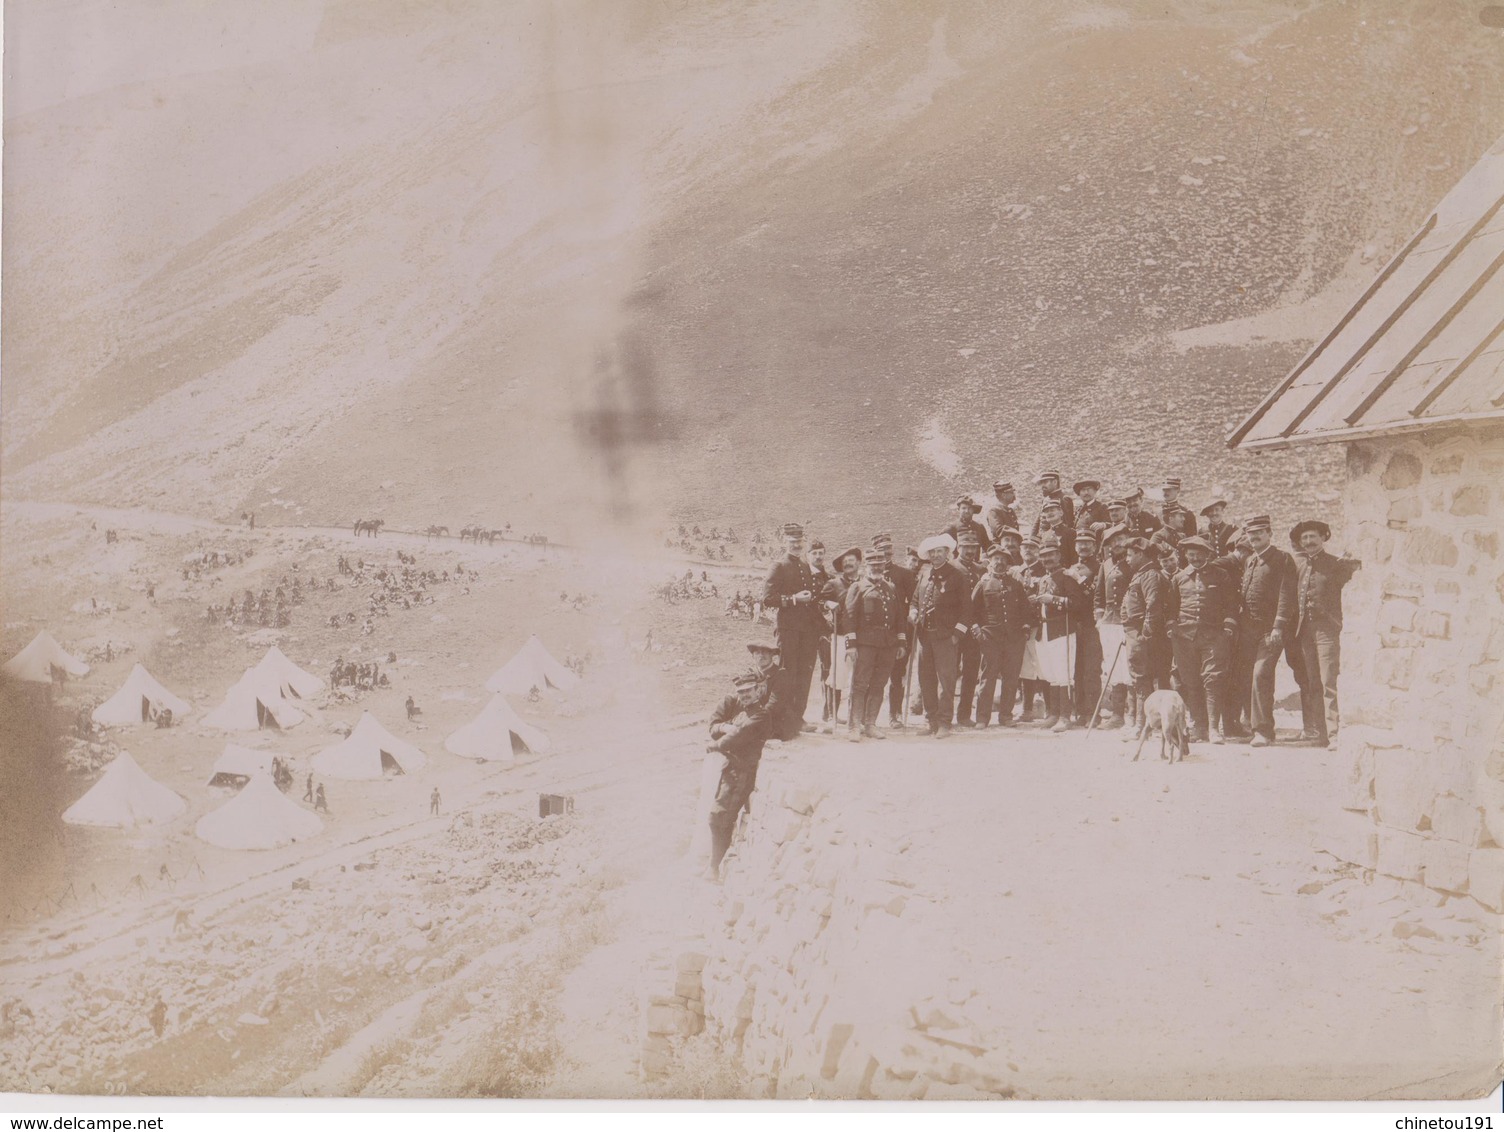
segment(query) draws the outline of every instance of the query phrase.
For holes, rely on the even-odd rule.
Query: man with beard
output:
[[[882,554],[887,575],[892,584],[901,606],[900,611],[906,625],[917,578],[917,571],[893,562],[893,542],[891,533],[881,532],[872,539],[872,546]],[[896,657],[888,678],[889,729],[902,730],[903,699],[909,665],[907,649],[904,657]]]
[[[1004,529],[1019,530],[1020,521],[1016,505],[1016,493],[1010,481],[996,480],[993,486],[995,501],[989,505],[984,512],[982,520],[992,541],[996,542]]]
[[[1102,723],[1104,730],[1123,726],[1128,696],[1133,684],[1126,655],[1126,642],[1123,626],[1122,604],[1131,576],[1125,556],[1130,535],[1125,527],[1116,524],[1103,533],[1103,543],[1107,552],[1101,564],[1093,593],[1097,628],[1103,660],[1100,679],[1107,687],[1107,718]]]
[[[1036,633],[1037,663],[1040,677],[1048,686],[1046,693],[1047,716],[1043,725],[1055,732],[1064,732],[1072,726],[1071,686],[1074,681],[1074,667],[1078,628],[1089,604],[1078,582],[1068,574],[1062,562],[1058,541],[1051,535],[1040,539],[1039,554],[1044,573],[1032,598],[1040,610],[1040,626]]]
[[[1145,700],[1155,691],[1169,686],[1164,672],[1168,665],[1168,582],[1148,541],[1141,537],[1130,537],[1124,545],[1124,563],[1129,576],[1121,607],[1125,640],[1125,651],[1134,694],[1132,726],[1124,729],[1124,739],[1135,738],[1143,725]]]
[[[1102,646],[1095,620],[1096,590],[1102,565],[1099,559],[1096,538],[1091,532],[1082,530],[1075,533],[1077,562],[1066,571],[1079,584],[1085,599],[1085,607],[1074,625],[1077,635],[1074,670],[1074,684],[1076,696],[1075,721],[1083,725],[1090,725],[1102,690]]]
[[[1042,547],[1045,539],[1050,536],[1055,540],[1063,565],[1068,567],[1076,562],[1075,545],[1075,530],[1065,518],[1065,509],[1060,501],[1048,499],[1043,503],[1037,525],[1036,536],[1040,541]]]
[[[788,698],[773,722],[774,736],[788,742],[803,732],[816,730],[815,725],[805,723],[804,717],[818,653],[818,642],[825,625],[816,594],[814,577],[810,567],[803,559],[804,533],[800,524],[787,524],[783,529],[785,555],[773,563],[764,583],[762,599],[764,607],[776,610],[775,633],[784,666],[789,675]]]
[[[1172,578],[1167,601],[1175,668],[1182,696],[1193,721],[1193,741],[1223,743],[1222,713],[1232,640],[1238,624],[1238,595],[1236,585],[1223,568],[1212,563],[1212,547],[1199,537],[1188,537],[1181,542],[1188,564]]]
[[[994,544],[1003,547],[1009,571],[1023,563],[1022,550],[1023,536],[1017,528],[1008,528],[1003,528]]]
[[[1178,501],[1181,488],[1181,480],[1177,477],[1167,477],[1162,487],[1163,503],[1161,510],[1162,521],[1165,526],[1173,530],[1181,537],[1194,537],[1197,533],[1197,520],[1195,514]]]
[[[973,725],[971,716],[980,666],[980,646],[978,638],[973,634],[968,634],[958,643],[959,663],[959,696],[956,706],[956,727],[970,729]],[[966,574],[969,595],[987,570],[980,560],[981,549],[975,535],[968,531],[961,534],[957,540],[958,552],[956,564]]]
[[[1106,503],[1097,497],[1102,484],[1097,479],[1084,479],[1073,484],[1073,493],[1079,501],[1079,505],[1075,507],[1074,527],[1079,531],[1087,531],[1096,536],[1110,524],[1110,515]]]
[[[968,495],[963,495],[955,502],[956,517],[944,530],[959,546],[961,534],[969,532],[976,538],[979,551],[990,544],[991,539],[985,526],[974,519],[976,508],[974,500]]]
[[[890,564],[882,550],[872,549],[865,553],[865,575],[854,582],[844,595],[841,618],[846,647],[855,651],[849,710],[848,739],[853,743],[865,738],[882,740],[887,737],[875,727],[885,688],[893,669],[905,658],[908,642],[904,604],[889,576]]]
[[[1035,620],[1034,610],[1030,603],[1028,588],[1010,571],[1007,553],[1002,546],[996,544],[987,551],[988,571],[975,583],[971,595],[974,624],[972,633],[979,645],[981,669],[975,707],[976,726],[988,728],[992,718],[995,691],[1001,689],[997,708],[999,726],[1013,725],[1012,713],[1027,639]]]
[[[1297,562],[1297,616],[1295,633],[1305,679],[1302,689],[1303,738],[1324,749],[1336,738],[1340,721],[1337,685],[1340,668],[1340,639],[1343,620],[1342,591],[1362,563],[1347,556],[1339,558],[1324,550],[1331,533],[1329,525],[1319,520],[1304,520],[1291,529],[1290,540],[1300,550]]]
[[[921,569],[909,614],[918,647],[918,679],[929,733],[939,739],[951,735],[958,668],[958,642],[971,631],[970,596],[967,575],[949,558],[955,543],[947,534],[923,539],[918,550],[929,562]]]
[[[1277,661],[1287,646],[1287,635],[1293,632],[1296,613],[1297,570],[1293,557],[1273,546],[1270,516],[1262,515],[1249,518],[1243,526],[1251,551],[1242,567],[1238,634],[1232,679],[1238,690],[1230,696],[1229,711],[1235,714],[1243,689],[1249,689],[1251,746],[1266,747],[1275,740],[1274,705]]]
[[[1061,491],[1061,477],[1058,471],[1043,471],[1036,477],[1035,483],[1040,489],[1042,497],[1041,506],[1041,518],[1037,518],[1033,530],[1033,535],[1037,538],[1042,534],[1043,510],[1044,506],[1051,502],[1060,503],[1065,523],[1074,527],[1074,502]]]

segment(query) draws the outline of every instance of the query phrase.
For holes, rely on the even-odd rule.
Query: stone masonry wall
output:
[[[1370,870],[1445,893],[1469,895],[1494,912],[1504,911],[1504,751],[1501,741],[1504,696],[1504,562],[1500,558],[1504,492],[1504,426],[1488,430],[1421,433],[1348,445],[1349,484],[1344,496],[1347,549],[1364,563],[1345,591],[1345,621],[1339,690],[1342,719],[1338,753],[1352,761],[1347,814],[1327,848],[1336,855]]]
[[[938,969],[935,943],[924,917],[925,900],[905,875],[904,840],[882,845],[853,828],[850,809],[827,801],[824,784],[842,777],[828,767],[770,752],[764,763],[753,807],[727,861],[725,888],[715,890],[699,921],[700,939],[688,939],[651,974],[644,1002],[643,1072],[650,1079],[669,1072],[677,1044],[701,1031],[739,1064],[750,1080],[750,1097],[792,1098],[996,1100],[1015,1096],[1015,1067],[988,1036],[986,1020],[967,1015],[975,995]],[[781,881],[769,900],[766,877]]]

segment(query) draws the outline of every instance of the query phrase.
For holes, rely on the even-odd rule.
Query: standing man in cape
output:
[[[918,677],[929,733],[940,739],[951,735],[958,670],[959,642],[971,630],[970,589],[967,576],[950,558],[955,543],[947,534],[923,539],[918,550],[929,562],[921,569],[909,615],[918,645]]]
[[[773,724],[774,736],[787,742],[805,731],[817,730],[804,720],[818,653],[818,642],[825,628],[811,568],[803,559],[804,533],[802,526],[790,522],[782,528],[785,555],[774,562],[765,580],[762,596],[763,606],[775,610],[775,634],[783,665],[789,676],[789,694]]]

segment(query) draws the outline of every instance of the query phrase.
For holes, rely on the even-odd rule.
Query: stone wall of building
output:
[[[1504,910],[1504,667],[1504,562],[1501,558],[1501,519],[1504,515],[1504,426],[1484,430],[1433,431],[1348,444],[1349,483],[1344,496],[1346,549],[1364,563],[1346,590],[1340,697],[1342,724],[1337,751],[1352,763],[1347,817],[1327,848],[1341,858],[1389,876],[1449,894],[1467,894],[1495,912]]]

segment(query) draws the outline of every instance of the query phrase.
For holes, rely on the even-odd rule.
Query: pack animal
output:
[[[1157,730],[1160,737],[1160,757],[1172,762],[1185,759],[1189,752],[1189,734],[1186,705],[1180,695],[1171,689],[1154,691],[1147,699],[1144,706],[1144,722],[1139,734],[1139,742],[1132,761],[1138,761],[1149,735]]]

